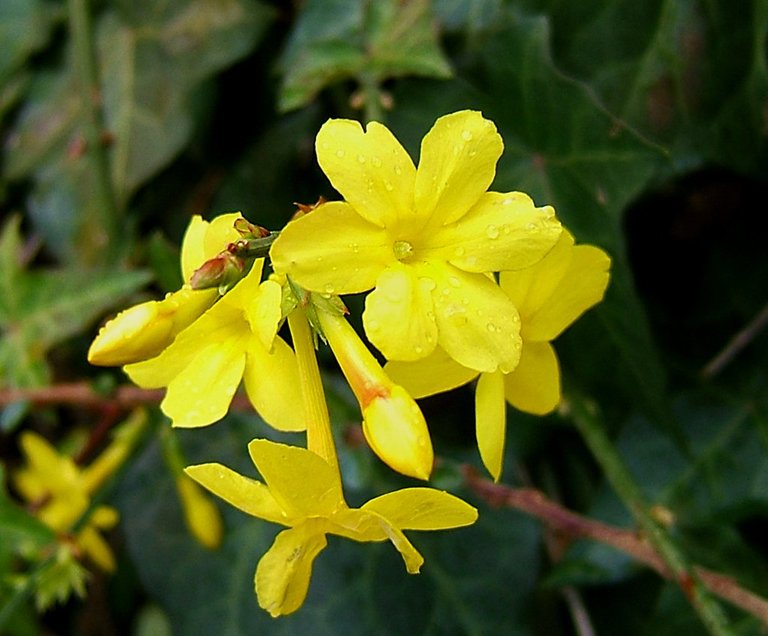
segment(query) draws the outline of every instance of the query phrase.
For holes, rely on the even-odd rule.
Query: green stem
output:
[[[94,39],[87,0],[68,0],[68,14],[76,67],[76,77],[83,100],[83,118],[86,153],[95,184],[92,195],[96,202],[88,208],[94,212],[82,223],[80,249],[83,261],[88,264],[107,264],[114,261],[117,255],[116,244],[118,210],[109,167],[109,161],[104,145],[104,131],[101,109],[101,96]]]
[[[647,540],[663,561],[675,580],[681,587],[710,634],[714,636],[731,636],[732,632],[721,607],[703,585],[684,554],[662,526],[651,515],[648,504],[640,488],[634,480],[615,447],[606,434],[602,421],[591,404],[579,396],[573,396],[570,403],[572,419],[614,490],[629,508]]]
[[[300,381],[304,402],[307,427],[307,448],[325,459],[341,479],[335,445],[332,435],[328,410],[315,351],[315,347],[309,323],[302,308],[298,307],[287,316],[298,364]]]
[[[385,122],[385,114],[382,107],[381,96],[381,90],[377,80],[367,75],[362,75],[359,79],[360,86],[363,94],[364,104],[364,118],[366,124],[372,121]]]

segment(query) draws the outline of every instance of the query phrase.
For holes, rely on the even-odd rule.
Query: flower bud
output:
[[[324,310],[322,306],[317,306],[317,315],[324,334],[346,378],[360,405],[363,417],[363,431],[372,450],[393,469],[403,474],[421,479],[428,479],[433,466],[433,449],[425,420],[416,402],[404,388],[392,382],[343,315]]]
[[[369,445],[380,458],[396,471],[419,479],[428,480],[433,466],[433,451],[427,425],[420,408],[406,390],[397,385],[392,385],[387,394],[376,394],[363,409],[363,431]]]
[[[245,265],[244,260],[231,251],[225,250],[213,258],[209,259],[192,274],[190,281],[192,289],[199,290],[213,288],[224,290],[231,287],[242,278]]]
[[[222,521],[218,508],[195,482],[183,473],[176,476],[176,485],[187,526],[194,538],[203,546],[210,549],[215,549],[220,545],[222,536]]]
[[[176,335],[209,308],[217,296],[215,291],[195,291],[185,287],[178,291],[167,295],[163,301],[147,301],[124,310],[102,327],[90,347],[87,360],[92,364],[102,366],[120,366],[152,358],[158,355],[172,342]]]

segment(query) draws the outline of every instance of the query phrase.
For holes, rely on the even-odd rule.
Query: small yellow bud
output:
[[[220,514],[217,507],[196,483],[184,474],[180,474],[176,479],[176,485],[179,495],[187,526],[193,536],[200,544],[209,549],[215,549],[220,545],[223,531],[223,526]]]
[[[169,294],[163,301],[147,301],[124,310],[103,326],[91,345],[88,354],[88,361],[92,364],[100,366],[120,366],[152,358],[160,354],[173,340],[178,333],[197,318],[212,305],[218,294],[215,290],[194,291],[186,286],[176,292]]]
[[[346,378],[360,405],[363,417],[363,431],[372,450],[393,469],[406,475],[427,480],[431,472],[433,463],[433,449],[424,417],[415,401],[406,390],[392,381],[353,329],[342,315],[325,311],[319,306],[317,313],[324,334]]]
[[[423,414],[412,397],[400,386],[393,384],[386,395],[376,394],[363,410],[363,431],[370,446],[379,457],[393,469],[403,474],[428,481],[432,469],[434,457],[430,437]]]

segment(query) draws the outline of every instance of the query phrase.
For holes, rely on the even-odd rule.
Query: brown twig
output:
[[[28,401],[37,406],[70,405],[88,408],[102,408],[112,405],[126,410],[143,405],[159,404],[163,398],[165,393],[164,389],[144,389],[129,385],[117,387],[114,391],[105,394],[96,390],[89,384],[85,382],[61,384],[46,387],[26,389],[8,388],[0,390],[0,406],[19,401]],[[245,410],[252,409],[246,395],[238,393],[234,396],[231,408],[235,410]]]
[[[671,579],[672,575],[664,562],[647,542],[634,531],[615,527],[580,515],[565,508],[546,497],[542,492],[531,488],[515,488],[495,483],[478,475],[473,467],[465,466],[464,473],[467,484],[478,495],[492,506],[514,508],[535,517],[556,531],[574,538],[586,538],[608,545],[631,556],[635,560],[653,569],[666,579]],[[705,587],[712,593],[751,614],[768,626],[768,600],[761,597],[743,588],[731,577],[696,566],[695,572]]]
[[[706,379],[710,379],[717,375],[726,366],[745,348],[755,339],[760,332],[768,326],[768,305],[767,303],[751,322],[733,336],[724,348],[709,362],[705,366],[701,372],[701,376]]]

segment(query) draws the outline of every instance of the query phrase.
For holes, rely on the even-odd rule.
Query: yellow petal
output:
[[[476,415],[476,432],[478,447],[483,463],[496,482],[500,479],[503,466],[506,426],[506,411],[504,375],[498,371],[494,373],[485,373],[481,374],[477,384],[475,397]]]
[[[460,499],[446,492],[429,488],[408,488],[385,494],[369,501],[362,506],[362,510],[375,512],[385,518],[392,525],[402,530],[437,530],[455,528],[470,525],[477,520],[478,514],[476,509]]]
[[[211,259],[226,248],[229,243],[238,239],[240,235],[234,228],[234,221],[240,217],[240,213],[229,213],[214,218],[212,222],[204,221],[200,215],[195,215],[191,218],[183,239],[181,253],[181,262],[183,279],[186,284],[196,269],[200,267],[205,261]]]
[[[466,273],[450,265],[432,267],[432,277],[436,285],[432,293],[439,335],[439,345],[454,359],[463,366],[483,372],[492,372],[498,369],[505,371],[514,368],[518,362],[521,343],[520,334],[520,323],[515,306],[494,282],[484,275]]]
[[[289,515],[296,518],[304,516],[328,516],[337,509],[345,505],[338,475],[324,459],[314,453],[304,448],[282,444],[263,439],[254,439],[248,446],[251,457],[275,498]]]
[[[246,477],[218,463],[208,463],[190,466],[184,469],[187,475],[209,491],[235,507],[253,516],[275,523],[289,525],[294,521],[288,516],[267,487],[261,482]]]
[[[236,332],[219,341],[211,335],[209,340],[183,370],[178,373],[168,385],[166,395],[161,404],[162,411],[171,419],[174,426],[187,428],[205,426],[217,421],[226,415],[230,404],[243,376],[246,358],[245,347],[248,335]]]
[[[413,398],[417,399],[448,391],[468,383],[477,376],[478,372],[460,365],[441,348],[437,347],[429,356],[414,362],[389,361],[383,369],[395,383],[404,387]]]
[[[531,312],[523,322],[522,335],[525,340],[546,341],[554,339],[588,309],[602,300],[609,280],[610,259],[605,252],[596,247],[585,245],[578,245],[572,248],[572,255],[567,268],[549,297],[536,310]],[[542,275],[536,278],[545,279],[547,274],[542,266]]]
[[[407,572],[411,574],[419,573],[420,568],[424,561],[423,557],[410,542],[400,529],[391,524],[386,518],[371,510],[366,510],[367,513],[380,519],[382,528],[386,535],[400,553],[405,563]]]
[[[272,351],[268,352],[259,340],[252,336],[248,346],[243,379],[248,396],[255,409],[266,422],[278,430],[285,431],[302,431],[306,429],[305,416],[297,362],[293,350],[278,336],[274,341]]]
[[[107,530],[115,526],[119,520],[119,514],[117,510],[109,506],[98,506],[90,516],[89,523],[95,527],[100,529]]]
[[[86,526],[77,536],[77,543],[81,550],[101,569],[106,572],[112,572],[116,569],[116,564],[114,556],[109,544],[105,541],[94,527],[90,526]]]
[[[420,276],[420,268],[397,263],[384,271],[379,277],[376,283],[376,289],[367,296],[363,316],[363,323],[367,337],[388,359],[405,360],[413,360],[425,357],[433,351],[437,342],[437,326],[435,320],[431,290],[436,284],[431,278]]]
[[[220,545],[223,531],[221,516],[215,505],[204,493],[197,484],[187,476],[180,474],[175,480],[186,524],[193,537],[203,546],[210,549],[216,548]]]
[[[386,231],[362,218],[349,204],[342,202],[330,202],[322,205],[310,213],[291,222],[283,230],[271,247],[270,256],[276,272],[289,275],[304,288],[322,293],[345,294],[363,292],[373,287],[379,274],[388,264],[396,262]]]
[[[427,481],[432,470],[434,460],[432,444],[424,417],[415,401],[402,387],[395,385],[385,394],[375,396],[363,410],[363,432],[371,448],[379,458],[393,469],[403,474]]]
[[[245,312],[252,331],[257,336],[264,348],[270,350],[278,329],[281,316],[282,286],[273,280],[266,280],[260,284],[256,291],[250,299],[245,299]]]
[[[333,119],[324,124],[317,135],[316,150],[319,164],[335,188],[355,209],[360,216],[380,227],[388,227],[411,219],[413,206],[413,192],[416,170],[410,157],[393,135],[385,126],[376,122],[369,123],[365,132],[357,121]]]
[[[315,558],[327,545],[325,535],[320,531],[321,525],[313,522],[308,522],[301,525],[279,533],[271,547],[258,564],[255,576],[255,588],[260,606],[274,617],[290,614],[300,608],[306,598],[311,576],[313,562]]]
[[[29,501],[42,496],[79,490],[80,475],[77,467],[72,459],[59,453],[43,436],[31,431],[23,431],[20,437],[21,448],[26,458],[27,467],[16,472],[14,478],[15,485]]]
[[[540,260],[552,249],[561,233],[561,227],[552,207],[536,208],[529,196],[519,192],[506,193],[488,192],[458,221],[438,229],[428,237],[423,249],[425,258],[433,260],[446,260],[464,271],[480,273],[527,267]]]
[[[495,166],[503,150],[503,143],[492,122],[483,118],[478,111],[461,111],[439,118],[422,142],[420,159],[415,184],[415,208],[420,216],[431,217],[430,226],[434,228],[455,222],[470,210],[486,191],[495,177]]]
[[[513,406],[519,410],[537,415],[544,415],[554,410],[560,401],[560,373],[558,359],[552,346],[546,342],[534,342],[524,341],[520,362],[516,369],[504,377],[506,399]]]

